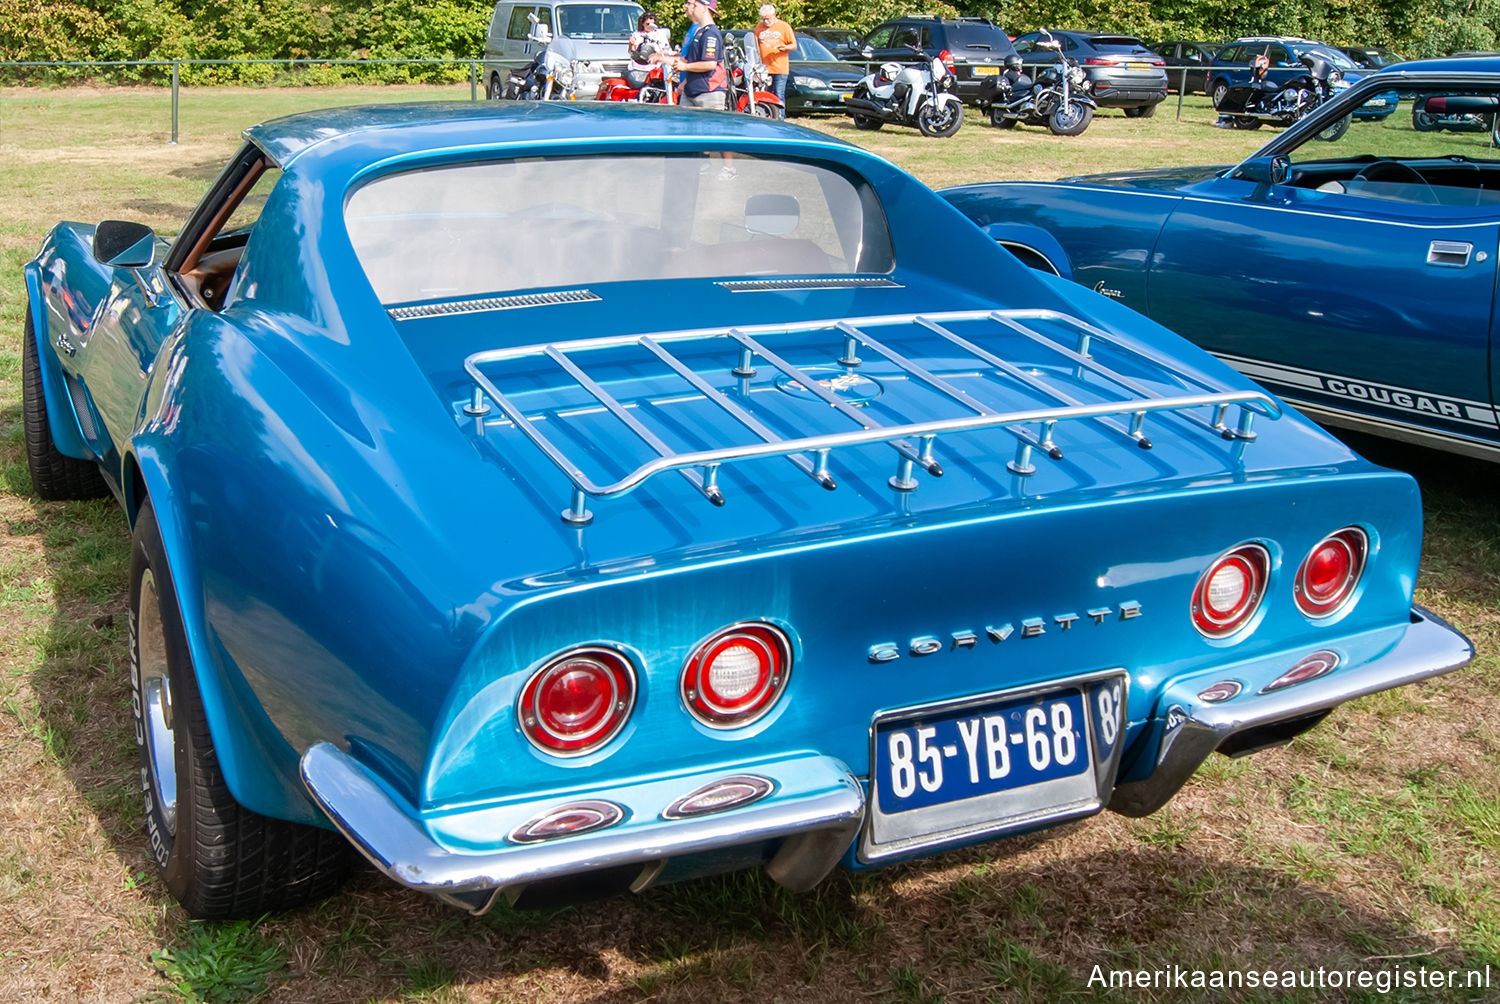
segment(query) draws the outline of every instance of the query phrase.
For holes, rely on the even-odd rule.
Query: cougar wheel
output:
[[[348,856],[348,843],[335,831],[268,818],[239,805],[227,787],[209,730],[196,675],[154,511],[148,501],[138,515],[131,549],[129,630],[132,700],[148,846],[167,888],[191,916],[201,918],[252,918],[326,896],[339,884]]]

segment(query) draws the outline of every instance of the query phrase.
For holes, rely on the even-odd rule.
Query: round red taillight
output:
[[[1270,565],[1270,556],[1265,548],[1257,544],[1245,544],[1230,551],[1215,560],[1200,578],[1194,590],[1191,611],[1194,625],[1201,633],[1214,638],[1224,637],[1238,631],[1250,621],[1264,596]]]
[[[566,756],[578,756],[600,746],[616,735],[628,718],[635,699],[635,677],[630,663],[620,653],[604,648],[575,649],[553,659],[532,675],[522,689],[517,708],[522,731],[532,743],[549,753]]]
[[[1353,593],[1363,572],[1368,548],[1368,538],[1362,530],[1351,526],[1323,538],[1308,554],[1298,571],[1294,587],[1294,594],[1298,606],[1308,617],[1321,618],[1333,614],[1345,604]]]
[[[695,718],[707,725],[718,728],[742,727],[758,719],[771,707],[785,687],[791,666],[790,646],[782,631],[765,624],[740,624],[722,630],[697,647],[685,664],[681,684],[684,701]]]

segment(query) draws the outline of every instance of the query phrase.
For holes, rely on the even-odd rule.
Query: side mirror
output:
[[[1242,163],[1236,172],[1236,176],[1242,179],[1265,185],[1283,185],[1290,175],[1290,160],[1285,154],[1265,157],[1254,157]]]
[[[861,51],[862,57],[866,59],[872,59],[874,54],[874,49],[866,44]]]
[[[527,15],[528,21],[533,25],[537,24],[539,20],[537,16],[534,11],[530,11]]]
[[[105,220],[96,227],[92,249],[95,259],[107,266],[119,268],[136,269],[150,266],[154,260],[156,239],[155,234],[150,227],[137,222],[114,220]]]

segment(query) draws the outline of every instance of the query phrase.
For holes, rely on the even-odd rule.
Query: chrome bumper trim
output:
[[[825,756],[807,755],[598,790],[592,793],[574,792],[439,817],[431,825],[458,841],[498,845],[513,828],[510,821],[530,818],[559,804],[591,796],[605,797],[627,808],[628,819],[612,828],[539,842],[470,852],[442,845],[362,764],[326,741],[312,746],[300,759],[303,783],[337,828],[382,872],[403,885],[427,892],[477,914],[485,911],[503,891],[517,892],[528,884],[584,874],[593,870],[640,865],[644,871],[671,858],[784,839],[766,870],[779,882],[799,891],[812,887],[835,866],[854,839],[864,814],[864,790],[841,762]],[[660,818],[672,799],[719,778],[748,770],[771,779],[777,788],[768,798],[737,809],[686,819]]]
[[[1475,651],[1471,642],[1442,618],[1421,607],[1413,607],[1412,620],[1401,637],[1387,652],[1368,661],[1346,666],[1326,676],[1270,693],[1252,693],[1217,705],[1169,695],[1163,699],[1163,735],[1157,752],[1157,767],[1148,778],[1117,784],[1108,808],[1127,816],[1144,816],[1163,806],[1187,781],[1209,755],[1237,735],[1254,729],[1318,715],[1353,699],[1455,670],[1470,662]]]

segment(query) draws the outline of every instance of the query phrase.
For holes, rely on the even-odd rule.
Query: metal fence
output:
[[[0,61],[0,71],[7,69],[44,69],[55,68],[96,69],[133,67],[169,69],[171,103],[170,144],[177,144],[179,137],[181,71],[184,66],[247,66],[260,65],[290,68],[298,67],[420,65],[467,66],[469,72],[470,100],[480,99],[479,81],[482,59],[432,59],[196,59],[162,60],[64,61]]]

